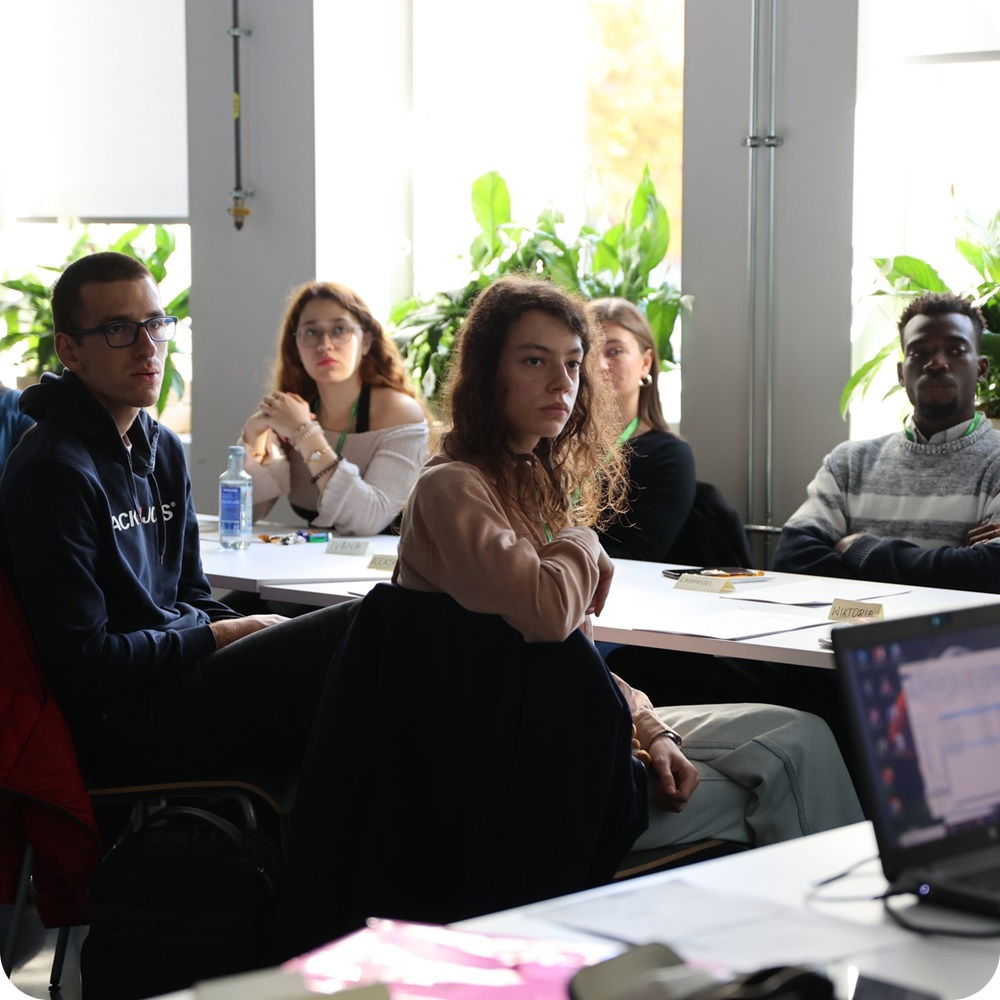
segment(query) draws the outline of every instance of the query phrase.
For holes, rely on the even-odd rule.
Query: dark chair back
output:
[[[740,566],[752,569],[752,557],[749,543],[740,513],[725,498],[716,486],[710,483],[699,481],[696,486],[694,503],[682,529],[666,557],[666,562],[705,567]]]

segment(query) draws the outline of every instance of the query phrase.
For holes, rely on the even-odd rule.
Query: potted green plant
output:
[[[0,313],[6,332],[0,339],[0,353],[16,349],[22,350],[21,359],[26,364],[28,380],[37,381],[44,372],[57,372],[62,369],[55,351],[51,304],[51,291],[56,279],[67,265],[87,254],[103,250],[110,250],[124,253],[142,262],[149,270],[159,285],[167,273],[166,263],[176,248],[176,239],[167,227],[160,225],[153,226],[154,246],[148,252],[135,245],[151,226],[144,224],[130,229],[109,246],[101,247],[92,240],[86,227],[74,243],[63,262],[59,266],[41,265],[40,270],[46,273],[48,280],[31,273],[16,278],[0,281],[0,286],[17,293],[17,298],[0,304]],[[157,406],[157,414],[162,414],[172,391],[179,398],[183,396],[185,380],[174,364],[173,356],[179,349],[175,340],[167,343],[163,383]],[[189,318],[190,289],[184,289],[165,306],[165,312],[183,321]]]
[[[473,182],[471,196],[473,213],[480,228],[469,249],[470,278],[461,288],[437,292],[426,298],[411,297],[395,305],[390,314],[390,332],[401,351],[411,376],[431,404],[437,401],[455,334],[476,296],[487,285],[503,275],[522,273],[548,278],[588,299],[619,295],[640,306],[651,324],[664,371],[676,366],[671,338],[679,310],[690,302],[668,278],[664,262],[670,239],[669,218],[657,195],[647,166],[621,221],[603,231],[585,224],[571,240],[560,234],[565,219],[556,208],[545,208],[531,227],[513,222],[508,185],[496,171],[484,174]]]
[[[956,240],[956,247],[978,276],[968,287],[955,291],[950,288],[931,264],[917,257],[902,255],[886,258],[874,258],[880,286],[871,294],[881,296],[897,296],[905,302],[929,292],[954,293],[973,299],[983,313],[986,324],[980,351],[989,359],[990,369],[986,382],[980,384],[976,405],[990,419],[1000,419],[1000,211],[984,224],[966,219],[967,232]],[[852,400],[865,394],[880,371],[888,364],[894,364],[901,358],[898,334],[894,326],[891,338],[869,359],[853,372],[843,390],[840,405],[842,415],[846,416]],[[895,384],[887,393],[887,397],[901,388]]]

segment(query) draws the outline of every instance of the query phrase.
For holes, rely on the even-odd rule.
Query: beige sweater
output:
[[[572,527],[563,530],[550,542],[545,541],[542,523],[530,523],[518,512],[504,508],[495,487],[477,467],[439,455],[425,465],[411,494],[403,518],[396,575],[399,585],[420,591],[449,593],[467,610],[500,615],[530,642],[562,641],[583,622],[599,580],[597,560],[601,550],[596,534],[588,528]]]
[[[560,531],[550,543],[545,541],[543,525],[526,520],[520,512],[508,510],[501,502],[495,486],[477,467],[438,454],[423,467],[404,511],[394,583],[417,591],[447,593],[469,611],[499,615],[522,634],[527,642],[562,641],[583,622],[599,581],[598,560],[603,552],[595,532],[586,527],[570,527]],[[664,728],[646,695],[612,674],[629,703],[642,747]]]

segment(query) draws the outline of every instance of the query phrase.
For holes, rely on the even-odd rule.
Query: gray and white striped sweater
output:
[[[929,444],[911,441],[901,432],[873,440],[841,443],[828,455],[807,490],[807,500],[786,523],[774,561],[775,568],[787,571],[972,590],[1000,591],[1000,543],[992,542],[965,548],[967,531],[985,519],[1000,520],[1000,435],[984,420],[971,434],[950,442]],[[863,534],[840,556],[831,547],[844,536]]]

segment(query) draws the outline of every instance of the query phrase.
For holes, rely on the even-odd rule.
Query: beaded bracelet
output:
[[[315,486],[321,478],[328,473],[334,471],[339,465],[341,461],[341,456],[338,456],[336,460],[324,468],[314,476],[310,477],[310,483]]]
[[[633,754],[644,765],[649,765],[652,761],[651,757],[647,751],[641,748],[641,744],[637,736],[637,732],[635,724],[632,725],[632,738],[631,742]]]
[[[300,440],[316,431],[320,429],[319,424],[313,420],[309,420],[300,425],[290,436],[289,441],[295,447]]]

